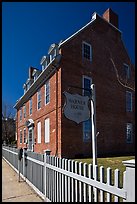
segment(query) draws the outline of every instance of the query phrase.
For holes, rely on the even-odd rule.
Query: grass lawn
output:
[[[109,166],[112,170],[112,182],[113,184],[114,172],[113,170],[118,169],[120,170],[120,187],[122,187],[123,179],[123,173],[126,169],[127,168],[123,165],[122,161],[133,159],[135,159],[135,156],[122,156],[120,157],[111,157],[101,158],[97,158],[97,163],[98,167],[103,166],[105,171],[105,182],[106,180],[106,170]],[[88,158],[86,159],[75,159],[76,161],[89,164],[92,164],[92,160],[94,159]]]

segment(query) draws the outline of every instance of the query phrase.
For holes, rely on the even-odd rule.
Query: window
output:
[[[48,118],[46,119],[45,120],[45,143],[49,143],[50,141],[50,125],[49,118]]]
[[[20,110],[20,122],[22,119],[22,107]]]
[[[83,141],[86,142],[90,141],[91,135],[91,119],[88,120],[83,122]],[[83,88],[91,90],[90,89],[90,87],[92,83],[92,79],[90,77],[84,76],[83,77]],[[86,96],[90,96],[91,93],[87,90],[83,90],[83,95]]]
[[[126,78],[127,79],[131,78],[130,77],[130,69],[128,65],[127,64],[123,64],[124,71],[123,69],[124,73],[124,75]]]
[[[40,143],[41,143],[41,122],[38,122],[37,125],[37,142]]]
[[[26,129],[24,129],[24,143],[26,143]]]
[[[26,118],[26,106],[24,104],[24,118]]]
[[[22,130],[20,130],[20,145],[22,142]]]
[[[92,61],[92,50],[91,45],[85,42],[83,42],[82,47],[82,54],[83,58],[85,58],[91,61]]]
[[[132,123],[127,123],[126,130],[126,142],[128,143],[132,143],[132,131],[133,127]]]
[[[48,104],[50,100],[50,84],[48,80],[45,85],[45,104]]]
[[[31,116],[32,113],[32,97],[29,102],[29,112]]]
[[[127,112],[131,112],[132,110],[132,92],[126,91],[126,110]]]
[[[37,93],[37,109],[40,109],[41,107],[41,90],[39,88],[39,91]]]

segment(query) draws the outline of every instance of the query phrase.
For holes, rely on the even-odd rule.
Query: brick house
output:
[[[51,44],[47,55],[42,57],[41,62],[42,70],[32,67],[29,68],[29,77],[23,86],[24,94],[16,103],[14,107],[17,111],[16,129],[17,133],[17,147],[28,147],[29,150],[43,153],[43,150],[50,149],[51,155],[55,155],[68,158],[72,158],[80,156],[91,156],[91,125],[90,120],[78,124],[68,119],[64,116],[63,109],[65,101],[64,91],[86,95],[85,91],[78,89],[69,89],[70,85],[83,88],[89,88],[92,82],[96,88],[96,127],[100,134],[97,136],[97,155],[102,156],[107,155],[134,154],[135,148],[135,93],[134,88],[135,70],[121,38],[121,32],[118,26],[118,15],[114,13],[111,9],[107,9],[104,13],[102,17],[97,13],[93,13],[91,21],[71,36],[58,44]]]

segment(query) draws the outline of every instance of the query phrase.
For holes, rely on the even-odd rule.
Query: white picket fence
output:
[[[27,177],[26,181],[30,184],[30,180],[32,183],[32,187],[37,191],[38,186],[38,193],[44,197],[45,201],[50,202],[110,202],[135,202],[135,160],[132,160],[123,162],[126,167],[126,171],[121,176],[119,170],[117,169],[114,171],[109,167],[105,170],[103,166],[99,168],[96,164],[95,169],[95,174],[93,179],[93,168],[92,164],[88,164],[72,160],[64,159],[48,155],[51,153],[49,151],[45,151],[43,159],[38,160],[37,157],[30,158],[30,154],[27,158],[23,157],[22,166],[22,175],[25,179],[27,173]],[[30,175],[26,172],[30,172],[30,166],[31,168],[31,172],[36,172],[35,176],[41,179],[41,183],[43,187],[39,187],[39,184],[38,180],[33,182],[32,174]],[[7,150],[4,148],[3,154],[7,155],[6,150],[9,154],[13,154],[11,150]],[[123,183],[120,187],[120,176],[124,177],[123,178]],[[25,159],[27,160],[29,165],[25,165],[26,162]],[[36,168],[40,170],[38,172]],[[29,177],[31,175],[31,180]],[[8,160],[8,156],[6,159]],[[11,161],[11,155],[10,158]]]

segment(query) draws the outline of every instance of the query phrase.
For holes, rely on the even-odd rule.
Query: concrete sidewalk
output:
[[[19,178],[17,173],[2,159],[2,202],[44,202],[28,184],[21,178],[20,177],[20,182],[18,182],[18,178]]]

